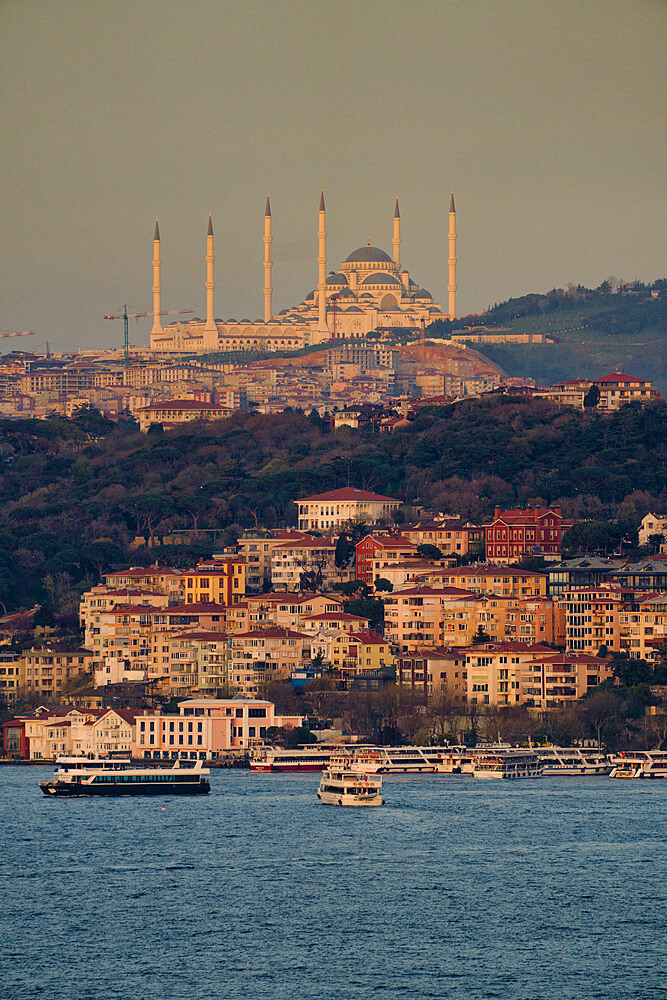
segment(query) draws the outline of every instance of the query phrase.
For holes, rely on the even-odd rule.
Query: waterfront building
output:
[[[496,506],[492,521],[484,525],[485,533],[485,556],[488,561],[500,564],[518,562],[526,556],[540,556],[547,560],[559,559],[561,550],[562,516],[560,508],[532,508],[523,510],[515,509],[502,511]]]
[[[350,525],[362,523],[374,524],[380,521],[389,521],[392,512],[401,505],[399,500],[352,487],[346,487],[305,497],[295,501],[298,508],[299,529],[333,532]]]
[[[456,307],[456,213],[453,192],[448,205],[448,302],[446,310],[411,277],[401,260],[400,212],[397,197],[394,208],[392,254],[368,243],[349,254],[336,271],[327,272],[326,229],[326,207],[322,190],[317,215],[317,285],[300,303],[275,314],[273,309],[272,262],[273,219],[268,195],[264,215],[264,262],[263,319],[222,319],[215,317],[214,234],[210,215],[206,237],[206,317],[174,322],[163,328],[161,320],[161,241],[157,221],[153,243],[153,284],[154,318],[150,339],[151,351],[197,353],[244,350],[282,351],[298,349],[331,340],[362,340],[372,331],[402,329],[416,331],[435,319],[454,319]]]
[[[302,724],[302,716],[276,714],[274,704],[269,701],[237,695],[232,698],[193,698],[180,702],[178,716],[147,711],[137,717],[132,750],[133,756],[157,759],[173,759],[180,757],[187,759],[215,760],[225,755],[225,751],[247,749],[255,741],[262,739],[270,727],[296,728]]]

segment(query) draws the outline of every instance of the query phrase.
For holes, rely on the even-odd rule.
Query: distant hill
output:
[[[556,343],[530,344],[479,344],[479,350],[511,375],[531,376],[540,384],[578,376],[599,376],[619,368],[633,375],[650,378],[662,394],[667,393],[667,280],[662,279],[649,286],[636,282],[630,285],[608,281],[593,289],[577,286],[514,298],[495,305],[483,314],[463,317],[451,324],[433,323],[429,329],[429,336],[445,335],[467,326],[502,327],[515,333],[549,333],[555,337]]]

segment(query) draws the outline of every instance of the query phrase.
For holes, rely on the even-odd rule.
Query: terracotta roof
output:
[[[147,407],[141,408],[139,412],[156,412],[166,410],[201,410],[209,412],[213,411],[226,413],[229,408],[206,402],[201,402],[194,400],[173,399],[171,400],[154,403]]]
[[[646,380],[625,374],[621,371],[617,371],[606,376],[592,380],[594,384],[607,383],[632,382],[636,382],[644,384],[648,381]]]
[[[400,503],[399,500],[370,492],[350,487],[347,487],[331,491],[302,498],[296,502],[302,503],[311,502],[384,502]]]
[[[368,630],[350,634],[349,638],[357,640],[367,645],[388,644],[389,640],[380,635],[372,630]]]
[[[408,596],[441,596],[464,599],[478,599],[479,595],[467,590],[449,587],[437,588],[417,586],[393,592],[390,597],[395,596],[399,597]]]
[[[263,629],[259,629],[231,636],[232,640],[252,638],[298,638],[312,640],[312,635],[298,632],[290,629],[274,626]]]
[[[368,621],[369,619],[365,617],[343,612],[335,612],[333,613],[325,613],[317,615],[304,616],[303,621],[338,621],[355,622]]]

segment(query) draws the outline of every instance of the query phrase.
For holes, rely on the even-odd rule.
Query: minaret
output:
[[[327,261],[326,252],[326,214],[323,190],[322,188],[319,209],[318,250],[318,264],[319,268],[318,287],[318,333],[328,333],[326,302],[326,265]]]
[[[160,237],[158,221],[156,216],[154,236],[153,267],[153,298],[154,302],[153,309],[153,325],[151,331],[151,337],[163,334],[163,328],[160,320],[161,304],[161,298],[160,271],[161,266],[160,253]]]
[[[214,290],[215,286],[214,275],[214,238],[211,215],[209,212],[209,217],[207,235],[207,241],[206,262],[207,266],[206,289],[206,322],[204,328],[204,332],[214,332],[217,336],[217,329],[214,319]]]
[[[398,195],[396,195],[394,217],[393,240],[393,252],[394,262],[398,270],[400,270],[400,213],[399,208]]]
[[[452,189],[449,210],[449,220],[448,241],[449,245],[448,268],[448,315],[450,320],[454,320],[456,313],[456,292],[457,288],[456,281],[456,239],[455,216],[455,205],[453,191]]]
[[[264,251],[264,319],[265,323],[269,323],[272,318],[272,287],[271,283],[272,269],[272,265],[271,246],[272,242],[271,225],[271,212],[269,196],[267,192],[265,214]]]

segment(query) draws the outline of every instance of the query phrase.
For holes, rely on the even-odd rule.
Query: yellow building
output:
[[[274,314],[272,278],[272,216],[268,195],[264,218],[264,319],[223,320],[214,316],[214,235],[210,216],[206,238],[206,317],[183,322],[178,320],[163,328],[161,320],[161,277],[160,232],[156,221],[153,245],[153,284],[154,320],[150,338],[152,351],[197,353],[238,350],[292,350],[334,339],[363,339],[369,333],[378,329],[397,328],[417,330],[436,319],[454,319],[456,304],[456,218],[453,192],[449,204],[447,242],[448,305],[446,310],[433,300],[432,294],[414,281],[401,262],[401,223],[398,198],[394,207],[392,250],[390,254],[369,242],[348,255],[336,271],[326,271],[326,210],[322,191],[318,212],[317,286],[297,305]]]
[[[246,562],[240,556],[222,559],[216,559],[211,562],[199,564],[195,570],[185,571],[181,579],[181,593],[184,604],[201,603],[215,603],[229,606],[240,602],[245,594]]]
[[[49,645],[24,651],[21,655],[19,663],[19,693],[25,697],[37,697],[46,702],[58,702],[68,684],[80,675],[91,670],[93,658],[91,652],[85,649],[65,650],[54,645]]]
[[[389,668],[393,668],[395,663],[389,640],[372,631],[364,631],[349,633],[341,630],[331,641],[331,664],[336,674],[346,681],[352,681],[354,677],[361,673],[379,671]]]

